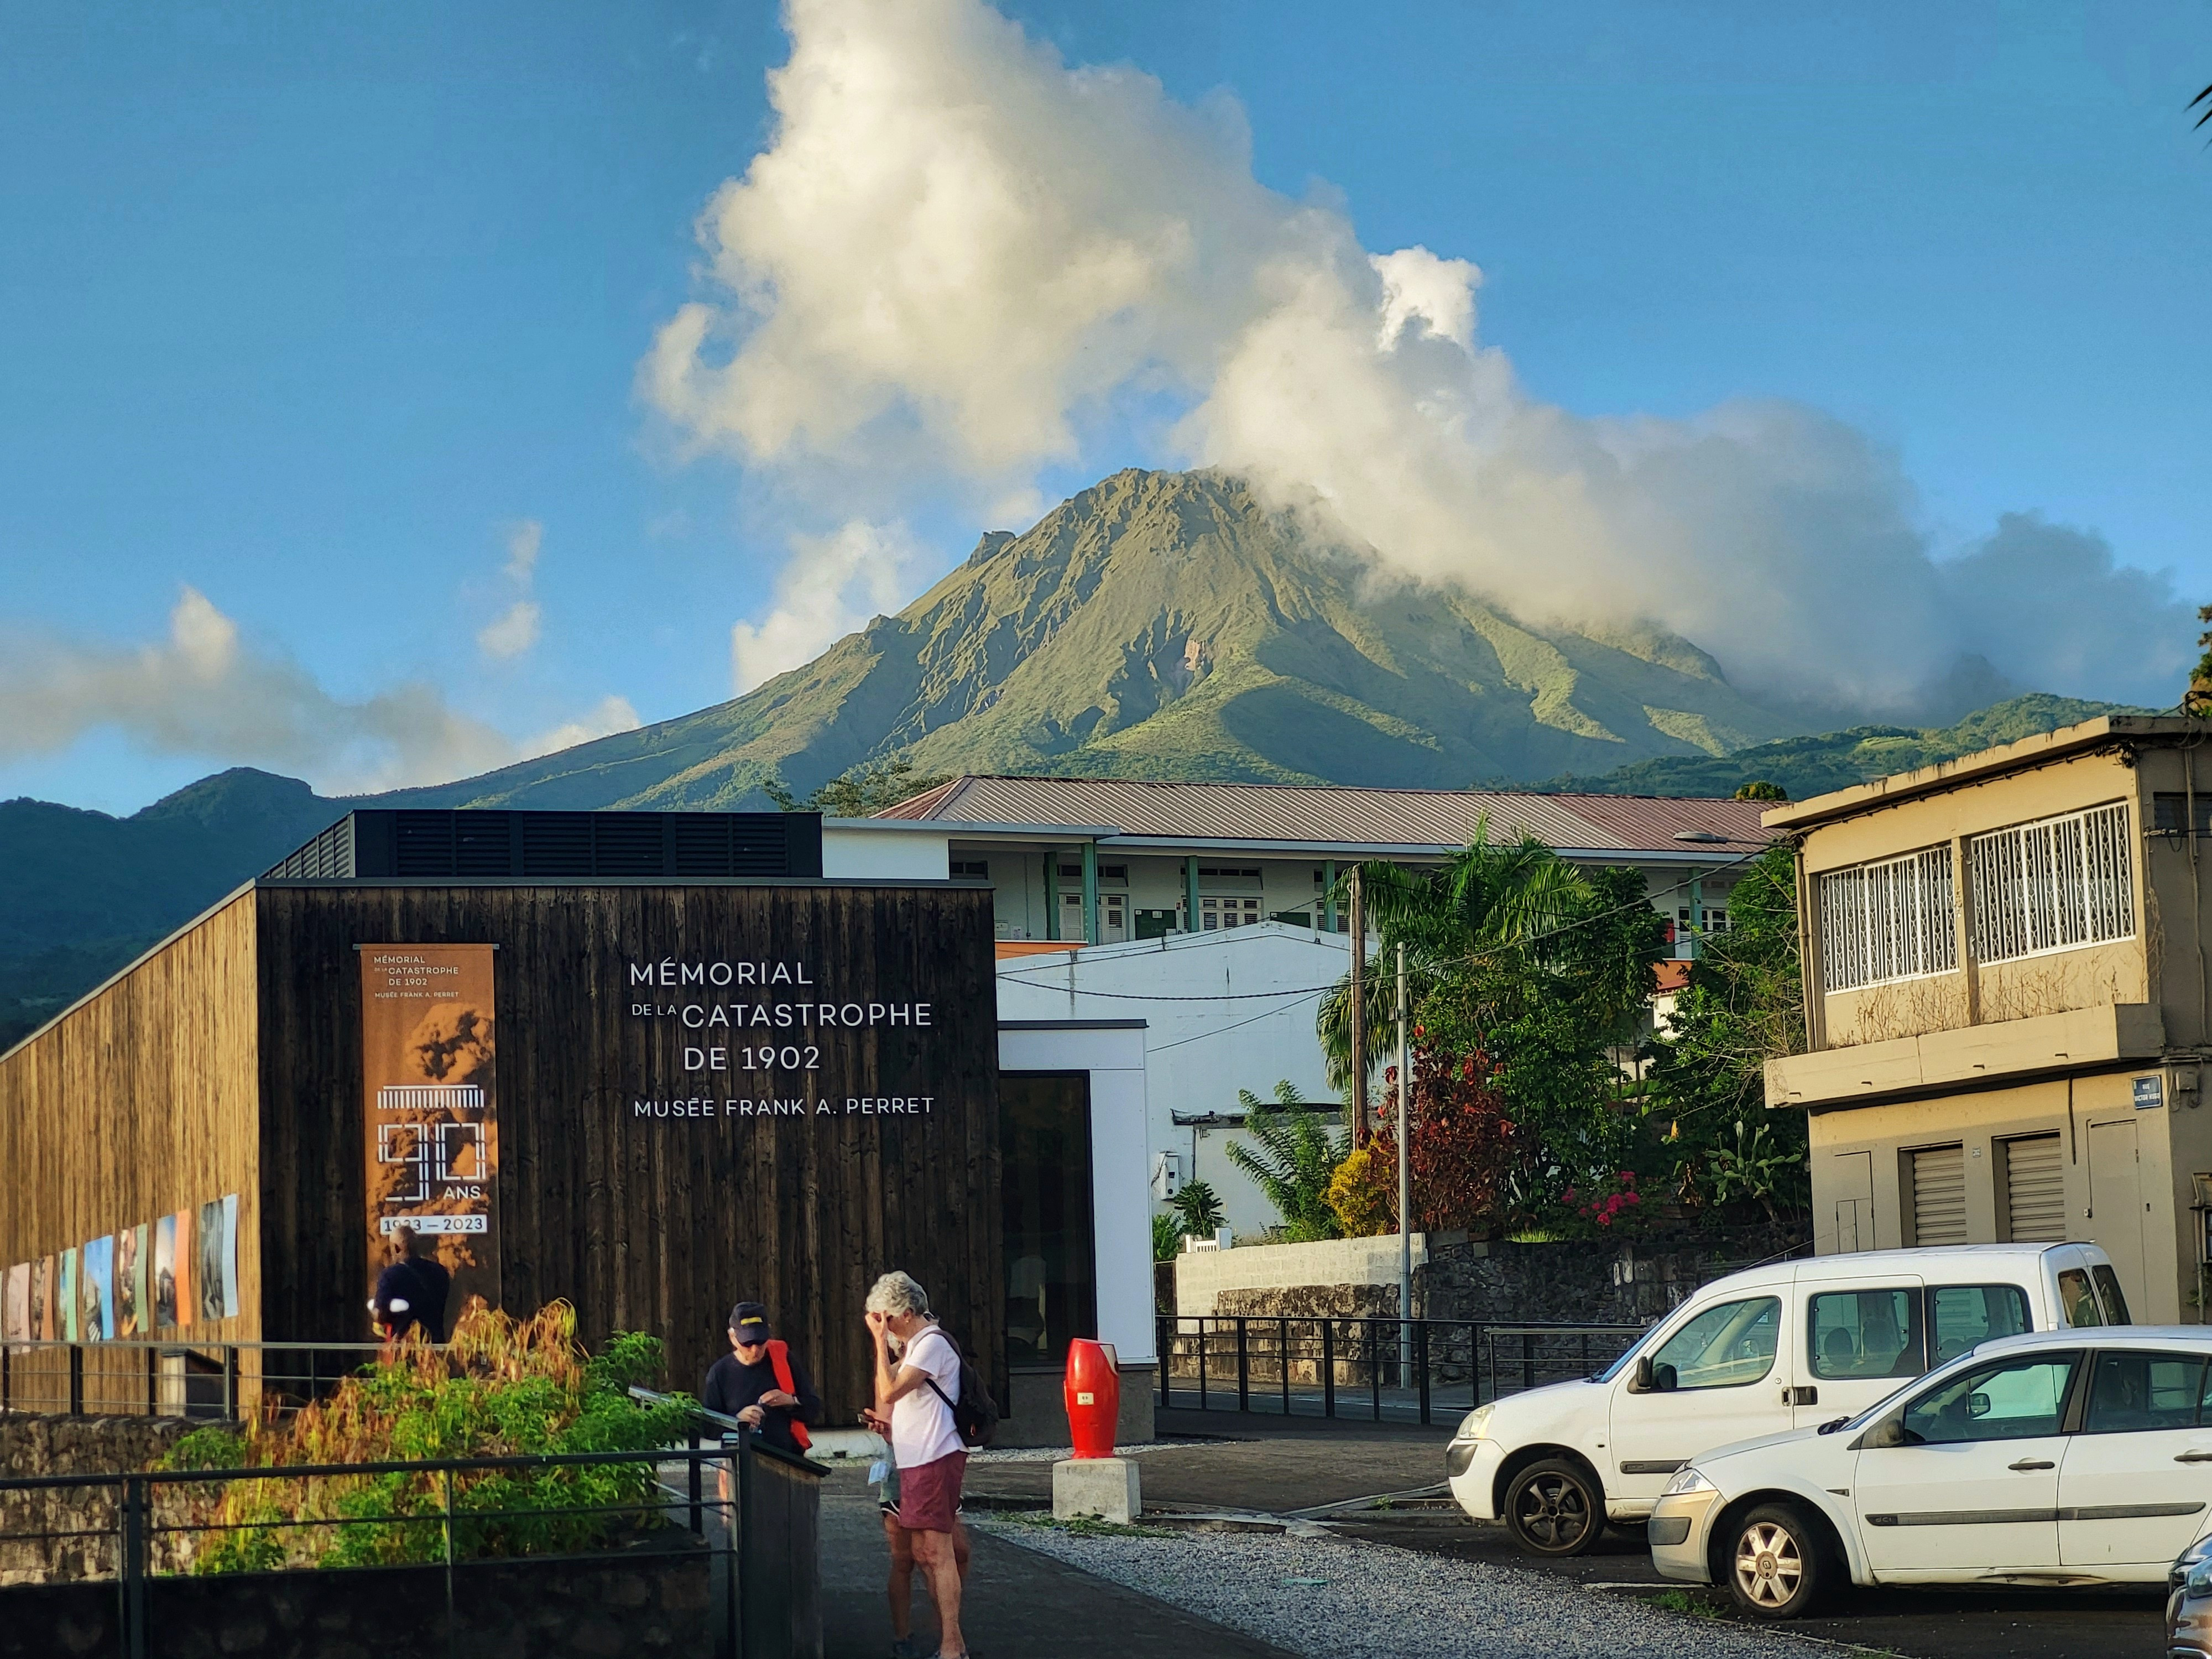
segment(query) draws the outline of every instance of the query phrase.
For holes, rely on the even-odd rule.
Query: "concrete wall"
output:
[[[1816,1249],[1823,1255],[1852,1246],[1850,1208],[1870,1186],[1873,1227],[1858,1231],[1857,1248],[1892,1249],[1916,1243],[1910,1206],[1911,1152],[1955,1143],[1963,1152],[1968,1243],[2003,1242],[2008,1236],[2003,1209],[2003,1143],[2014,1137],[2056,1132],[2063,1135],[2067,1237],[2103,1246],[2114,1260],[2138,1322],[2205,1322],[2199,1280],[2205,1215],[2196,1208],[2194,1174],[2212,1175],[2212,1117],[2201,1107],[2196,1066],[2142,1068],[1814,1114],[1811,1119],[1811,1167]],[[2108,1199],[2100,1210],[2093,1201],[2093,1161],[2099,1151],[2117,1162],[2132,1158],[2137,1195],[2125,1209],[2109,1197],[2130,1184],[2108,1182],[2112,1166],[2096,1173]],[[2138,1078],[2158,1079],[2160,1103],[2146,1109],[2134,1104]]]
[[[946,879],[948,866],[947,834],[930,826],[901,826],[894,821],[826,819],[823,830],[823,875],[826,879]]]
[[[1154,1357],[1149,1205],[1146,1197],[1145,1030],[1130,1027],[1088,1029],[1063,1026],[1054,1030],[1002,1030],[999,1042],[1000,1067],[1006,1071],[1086,1071],[1090,1075],[1093,1174],[1093,1215],[1099,1340],[1114,1344],[1123,1364],[1146,1364]]]
[[[1395,1315],[1400,1274],[1400,1241],[1395,1234],[1372,1237],[1187,1251],[1176,1260],[1176,1313],[1185,1316],[1241,1312],[1322,1312]],[[1354,1287],[1389,1291],[1376,1306],[1260,1306],[1246,1293],[1303,1291],[1320,1287]],[[1413,1236],[1413,1258],[1417,1273],[1429,1260],[1426,1235]]]
[[[1830,994],[1818,981],[1818,950],[1808,951],[1808,971],[1818,990],[1814,1048],[1881,1042],[1975,1023],[1995,1023],[2112,1003],[2150,1000],[2154,951],[2152,918],[2175,911],[2172,893],[2146,896],[2146,857],[2135,858],[2136,931],[2130,940],[1982,965],[1967,959],[1954,972]],[[2161,750],[2136,768],[2112,752],[2081,754],[2024,770],[1981,776],[1935,793],[1899,800],[1808,831],[1802,856],[1807,906],[1817,930],[1820,874],[1930,848],[1954,848],[1976,835],[2116,801],[2130,804],[2142,848],[2157,768],[2148,763],[2173,759]],[[1954,889],[1963,906],[1969,882],[1959,871]]]

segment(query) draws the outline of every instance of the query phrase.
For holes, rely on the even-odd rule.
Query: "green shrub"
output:
[[[267,1419],[240,1433],[204,1428],[181,1438],[161,1464],[170,1469],[265,1468],[657,1449],[682,1437],[688,1424],[688,1399],[647,1407],[628,1396],[628,1387],[658,1378],[663,1345],[643,1333],[618,1334],[593,1358],[575,1344],[574,1309],[557,1302],[526,1321],[475,1304],[462,1316],[443,1353],[418,1340],[400,1343],[323,1400],[281,1423]],[[202,1520],[211,1526],[194,1556],[194,1571],[210,1573],[301,1566],[392,1565],[444,1559],[447,1506],[453,1507],[454,1553],[464,1558],[574,1551],[606,1543],[624,1531],[660,1523],[650,1506],[626,1515],[574,1511],[651,1504],[657,1484],[651,1463],[441,1472],[411,1472],[228,1482],[185,1489]]]

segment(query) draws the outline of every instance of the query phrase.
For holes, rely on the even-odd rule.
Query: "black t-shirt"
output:
[[[746,1366],[732,1352],[720,1356],[708,1370],[701,1402],[708,1409],[730,1417],[757,1401],[762,1395],[781,1389],[772,1363],[765,1354],[759,1364]],[[807,1374],[794,1352],[787,1352],[799,1408],[766,1407],[760,1437],[783,1449],[796,1452],[799,1449],[789,1430],[793,1418],[811,1425],[820,1423],[823,1407]]]
[[[397,1261],[386,1267],[379,1276],[374,1300],[394,1339],[404,1335],[418,1322],[431,1342],[442,1343],[446,1338],[445,1314],[451,1285],[451,1273],[434,1259],[417,1257]],[[404,1311],[394,1311],[391,1305],[396,1300],[409,1304]]]

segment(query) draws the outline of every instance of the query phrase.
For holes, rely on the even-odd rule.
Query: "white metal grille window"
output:
[[[1956,937],[1953,913],[1953,876],[1949,849],[1938,847],[1882,862],[1824,873],[1820,878],[1823,988],[1830,993],[1956,970]]]
[[[1978,961],[1992,963],[2131,938],[2135,932],[2128,810],[2122,802],[1975,836],[1967,845],[1972,880],[1973,946]]]

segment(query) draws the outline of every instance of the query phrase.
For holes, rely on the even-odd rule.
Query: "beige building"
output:
[[[1769,811],[1764,823],[1796,842],[1809,1051],[1768,1063],[1767,1104],[1808,1111],[1817,1251],[2022,1240],[2088,1240],[2112,1257],[2137,1322],[2205,1323],[2207,1200],[2212,1198],[2212,1115],[2203,1109],[2199,1066],[2212,1047],[2208,1022],[2209,832],[2212,824],[2212,727],[2182,717],[2109,717]]]

